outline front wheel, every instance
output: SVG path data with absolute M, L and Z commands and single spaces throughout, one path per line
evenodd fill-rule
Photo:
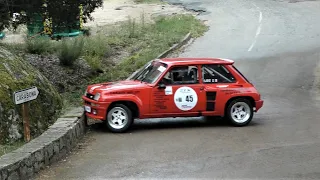
M 131 110 L 126 106 L 122 104 L 116 104 L 109 110 L 107 114 L 107 118 L 106 122 L 108 129 L 112 132 L 120 133 L 124 132 L 129 129 L 133 121 L 132 114 Z
M 251 121 L 253 117 L 253 109 L 252 105 L 249 100 L 240 98 L 232 101 L 229 104 L 226 111 L 226 116 L 231 123 L 232 124 L 235 126 L 243 126 L 248 125 Z

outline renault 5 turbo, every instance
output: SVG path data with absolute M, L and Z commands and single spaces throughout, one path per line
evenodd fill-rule
M 253 117 L 254 113 L 258 111 L 263 105 L 263 101 L 258 91 L 242 74 L 234 65 L 234 60 L 216 58 L 166 58 L 162 59 L 156 59 L 149 62 L 125 80 L 113 82 L 105 82 L 88 86 L 85 93 L 82 97 L 86 116 L 92 119 L 103 121 L 111 132 L 125 132 L 130 128 L 135 118 L 136 119 L 179 117 L 218 116 L 228 120 L 233 126 L 244 126 L 249 124 Z

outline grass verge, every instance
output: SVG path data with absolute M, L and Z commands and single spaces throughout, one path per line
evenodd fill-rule
M 176 43 L 178 43 L 187 33 L 191 32 L 193 38 L 201 36 L 208 30 L 208 27 L 202 23 L 202 22 L 191 15 L 176 15 L 170 16 L 158 17 L 153 24 L 145 24 L 141 16 L 141 22 L 138 23 L 130 19 L 126 22 L 120 25 L 117 29 L 117 31 L 110 31 L 110 28 L 102 30 L 99 34 L 102 36 L 107 32 L 109 33 L 104 39 L 100 37 L 96 39 L 95 43 L 91 42 L 90 49 L 99 49 L 104 43 L 107 48 L 103 51 L 98 51 L 99 59 L 95 56 L 90 55 L 88 60 L 92 62 L 88 64 L 97 64 L 94 66 L 101 67 L 105 72 L 94 78 L 88 83 L 99 83 L 103 82 L 121 80 L 126 78 L 135 71 L 149 61 L 153 59 Z M 115 66 L 107 65 L 101 62 L 104 51 L 109 56 L 115 53 L 117 51 L 125 51 L 130 55 L 122 59 Z M 83 93 L 86 86 L 85 84 L 81 90 L 65 93 L 64 95 L 72 105 L 76 106 L 81 104 L 81 96 Z
M 91 81 L 94 83 L 124 79 L 147 62 L 155 58 L 164 51 L 171 47 L 173 44 L 177 43 L 190 31 L 193 37 L 199 37 L 209 28 L 200 21 L 191 15 L 175 15 L 171 16 L 157 18 L 154 24 L 146 24 L 140 23 L 135 25 L 134 22 L 129 21 L 121 27 L 122 31 L 119 33 L 123 41 L 127 42 L 126 48 L 130 53 L 132 55 L 124 59 L 117 65 L 109 68 L 105 73 L 96 78 Z
M 121 80 L 126 78 L 135 71 L 149 61 L 155 58 L 160 54 L 171 47 L 174 44 L 179 42 L 186 34 L 190 32 L 194 38 L 201 36 L 205 32 L 207 31 L 208 27 L 191 15 L 176 15 L 172 16 L 161 17 L 157 18 L 153 24 L 145 24 L 142 19 L 140 23 L 130 20 L 120 25 L 120 28 L 114 28 L 119 30 L 115 32 L 114 31 L 103 40 L 108 46 L 113 48 L 105 52 L 109 55 L 113 54 L 118 49 L 128 52 L 130 55 L 120 60 L 119 63 L 114 66 L 103 66 L 104 73 L 92 79 L 91 83 L 99 83 L 103 82 Z M 75 106 L 81 104 L 81 95 L 83 94 L 85 86 L 79 91 L 75 91 L 66 93 L 64 95 L 69 101 L 69 103 Z M 101 43 L 94 43 L 98 48 Z M 96 63 L 101 65 L 101 62 Z M 111 32 L 107 29 L 105 30 Z M 99 33 L 104 33 L 104 31 Z

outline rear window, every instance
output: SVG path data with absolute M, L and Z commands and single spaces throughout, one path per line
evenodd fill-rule
M 239 70 L 233 65 L 231 66 L 244 78 L 247 82 L 251 84 L 251 83 Z
M 202 68 L 203 82 L 206 83 L 232 83 L 236 81 L 235 77 L 222 65 L 211 64 L 209 65 L 203 65 Z

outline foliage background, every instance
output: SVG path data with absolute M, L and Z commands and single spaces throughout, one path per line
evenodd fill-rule
M 69 22 L 73 22 L 79 18 L 79 7 L 81 3 L 83 6 L 83 19 L 85 23 L 89 20 L 93 20 L 91 14 L 97 7 L 101 7 L 103 4 L 103 0 L 70 0 L 66 1 L 56 0 L 0 0 L 0 32 L 6 28 L 13 27 L 11 28 L 15 29 L 21 24 L 25 24 L 30 23 L 35 13 L 43 14 L 47 13 L 52 19 L 57 28 L 61 27 L 76 28 L 77 24 Z M 18 13 L 21 15 L 16 18 L 16 21 L 13 21 L 13 13 Z

